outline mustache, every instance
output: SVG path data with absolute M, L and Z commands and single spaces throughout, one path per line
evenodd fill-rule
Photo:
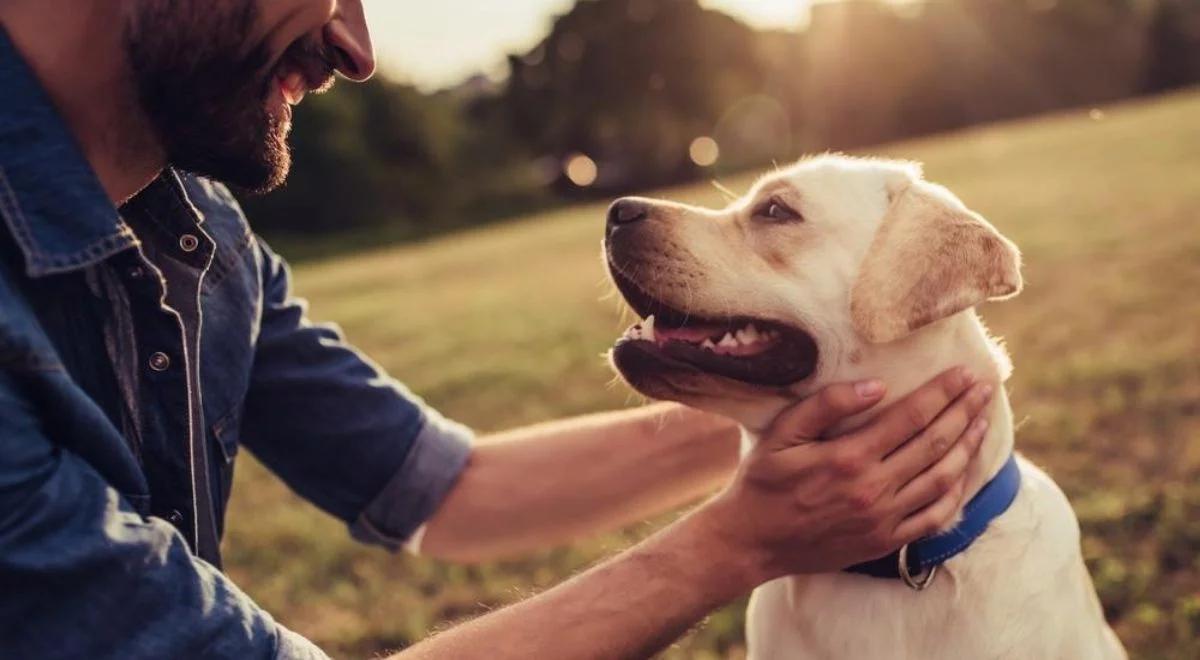
M 323 93 L 334 85 L 337 57 L 333 49 L 317 38 L 307 36 L 293 42 L 283 54 L 273 73 L 277 76 L 292 72 L 300 73 L 311 93 Z

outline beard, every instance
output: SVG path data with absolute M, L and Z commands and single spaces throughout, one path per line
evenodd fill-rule
M 291 162 L 287 139 L 291 124 L 291 108 L 285 102 L 278 113 L 269 112 L 267 104 L 276 84 L 277 71 L 289 63 L 309 73 L 306 79 L 332 81 L 332 69 L 319 44 L 306 37 L 292 44 L 276 66 L 271 67 L 269 47 L 264 43 L 249 47 L 258 17 L 257 0 L 143 0 L 136 4 L 124 31 L 125 49 L 140 107 L 169 163 L 174 167 L 227 183 L 244 191 L 261 194 L 279 187 L 287 177 Z

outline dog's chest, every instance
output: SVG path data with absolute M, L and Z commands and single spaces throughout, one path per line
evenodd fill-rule
M 1106 626 L 1080 553 L 1077 521 L 1061 492 L 1036 468 L 1023 464 L 1027 480 L 1012 507 L 967 552 L 947 562 L 930 588 L 920 594 L 895 581 L 845 574 L 782 578 L 755 590 L 747 618 L 747 636 L 752 660 L 787 660 L 793 658 L 847 660 L 889 658 L 937 659 L 1043 657 L 1121 657 L 1106 651 Z

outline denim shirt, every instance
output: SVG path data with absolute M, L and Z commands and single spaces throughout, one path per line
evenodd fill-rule
M 234 198 L 220 184 L 169 169 L 120 209 L 115 209 L 48 97 L 0 27 L 0 658 L 322 658 L 321 651 L 275 622 L 221 573 L 215 539 L 219 539 L 236 456 L 243 445 L 300 495 L 347 523 L 356 539 L 397 549 L 432 515 L 463 469 L 470 455 L 470 431 L 441 417 L 345 342 L 337 328 L 309 323 L 302 302 L 292 296 L 287 265 L 251 232 Z M 214 532 L 205 548 L 205 524 Z

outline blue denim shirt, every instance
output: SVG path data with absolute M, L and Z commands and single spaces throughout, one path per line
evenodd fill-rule
M 303 302 L 292 297 L 286 264 L 253 234 L 230 192 L 214 182 L 168 170 L 121 209 L 114 208 L 46 94 L 0 28 L 0 658 L 276 658 L 325 657 L 315 647 L 275 622 L 221 573 L 215 548 L 197 548 L 200 524 L 208 522 L 220 533 L 236 455 L 244 445 L 299 494 L 348 524 L 355 538 L 396 549 L 432 514 L 467 463 L 471 432 L 439 416 L 344 341 L 337 329 L 307 322 Z M 208 489 L 194 482 L 208 468 Z

